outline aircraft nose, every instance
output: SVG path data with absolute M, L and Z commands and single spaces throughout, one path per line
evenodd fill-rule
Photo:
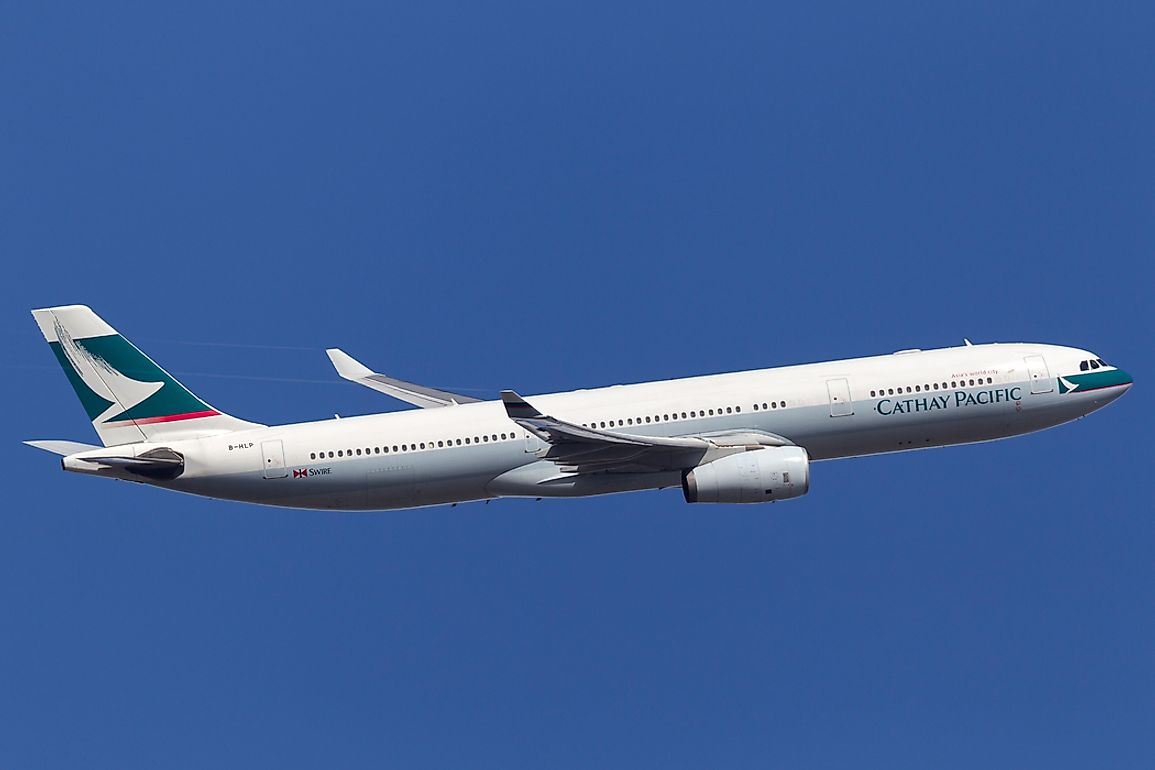
M 1087 413 L 1097 410 L 1118 399 L 1132 387 L 1133 380 L 1130 374 L 1118 368 L 1111 368 L 1105 370 L 1101 369 L 1087 375 L 1079 381 L 1073 390 L 1077 392 L 1081 390 L 1085 392 Z
M 1116 368 L 1103 373 L 1103 383 L 1098 386 L 1098 392 L 1102 394 L 1108 401 L 1116 399 L 1120 397 L 1130 389 L 1133 383 L 1133 379 L 1129 373 L 1121 369 Z

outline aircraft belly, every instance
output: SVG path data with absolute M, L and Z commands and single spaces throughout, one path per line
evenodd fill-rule
M 541 460 L 511 470 L 495 478 L 486 485 L 488 496 L 529 497 L 578 497 L 679 486 L 681 482 L 681 471 L 638 473 L 563 473 L 554 462 Z

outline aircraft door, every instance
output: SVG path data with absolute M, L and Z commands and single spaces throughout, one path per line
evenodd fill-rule
M 1025 359 L 1029 374 L 1032 394 L 1040 394 L 1052 392 L 1054 386 L 1045 360 L 1042 356 L 1034 355 L 1036 356 L 1027 356 Z
M 270 440 L 261 442 L 261 448 L 263 459 L 263 474 L 266 479 L 283 478 L 287 475 L 282 440 Z
M 852 415 L 854 411 L 849 388 L 848 380 L 844 378 L 827 380 L 827 386 L 831 417 L 845 416 Z

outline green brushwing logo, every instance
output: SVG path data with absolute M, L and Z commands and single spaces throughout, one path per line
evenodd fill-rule
M 49 344 L 92 421 L 104 425 L 131 422 L 158 422 L 212 416 L 218 413 L 186 389 L 119 334 L 74 340 L 62 326 L 57 324 L 56 329 L 58 340 Z
M 1083 392 L 1132 383 L 1131 377 L 1124 371 L 1117 369 L 1109 369 L 1058 377 L 1059 394 L 1064 394 L 1075 392 Z

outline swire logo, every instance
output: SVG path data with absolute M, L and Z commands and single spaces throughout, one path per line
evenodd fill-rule
M 306 468 L 294 469 L 292 473 L 292 479 L 307 478 L 331 474 L 331 468 L 325 467 L 327 468 Z

